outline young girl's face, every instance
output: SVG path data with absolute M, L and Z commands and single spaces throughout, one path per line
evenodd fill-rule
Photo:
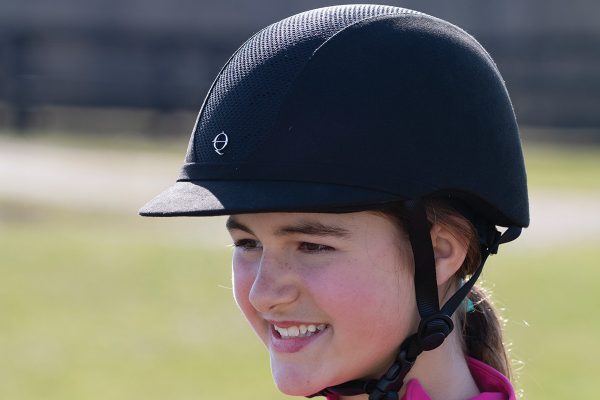
M 267 213 L 230 216 L 227 225 L 236 247 L 233 257 L 233 278 L 235 299 L 248 321 L 269 350 L 273 376 L 279 389 L 289 395 L 309 395 L 327 387 L 354 379 L 381 376 L 390 365 L 402 340 L 415 330 L 418 322 L 411 269 L 408 263 L 407 242 L 392 221 L 383 215 L 367 212 L 341 214 L 299 213 Z

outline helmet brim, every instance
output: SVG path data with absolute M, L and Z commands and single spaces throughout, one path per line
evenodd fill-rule
M 179 181 L 155 197 L 142 207 L 138 213 L 142 216 L 164 217 L 175 216 L 211 216 L 266 212 L 349 212 L 373 209 L 406 199 L 390 193 L 348 186 L 305 182 L 263 181 Z

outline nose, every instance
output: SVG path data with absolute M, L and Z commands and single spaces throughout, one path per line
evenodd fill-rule
M 256 310 L 263 313 L 281 311 L 296 301 L 300 293 L 298 282 L 293 271 L 293 267 L 288 259 L 283 255 L 269 254 L 264 250 L 249 293 L 249 301 Z

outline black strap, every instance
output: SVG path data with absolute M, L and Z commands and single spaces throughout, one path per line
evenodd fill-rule
M 409 236 L 413 254 L 414 264 L 414 284 L 419 315 L 423 319 L 439 313 L 439 303 L 434 253 L 430 233 L 431 228 L 428 221 L 425 208 L 421 201 L 405 201 L 405 206 L 408 211 L 408 224 L 407 229 Z

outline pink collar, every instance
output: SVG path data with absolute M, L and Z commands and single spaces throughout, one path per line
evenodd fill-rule
M 471 357 L 467 357 L 467 363 L 471 373 L 481 393 L 466 400 L 517 400 L 510 381 L 503 375 L 495 369 L 484 363 Z M 421 385 L 416 379 L 412 379 L 407 384 L 405 393 L 401 400 L 432 400 Z M 327 400 L 337 400 L 338 396 L 328 396 Z
M 484 363 L 471 357 L 467 357 L 468 366 L 473 377 L 481 393 L 478 395 L 470 398 L 467 400 L 515 400 L 516 398 L 514 391 L 510 382 L 506 377 L 496 370 Z M 417 380 L 414 379 L 408 382 L 405 393 L 401 400 L 431 400 L 429 396 Z

